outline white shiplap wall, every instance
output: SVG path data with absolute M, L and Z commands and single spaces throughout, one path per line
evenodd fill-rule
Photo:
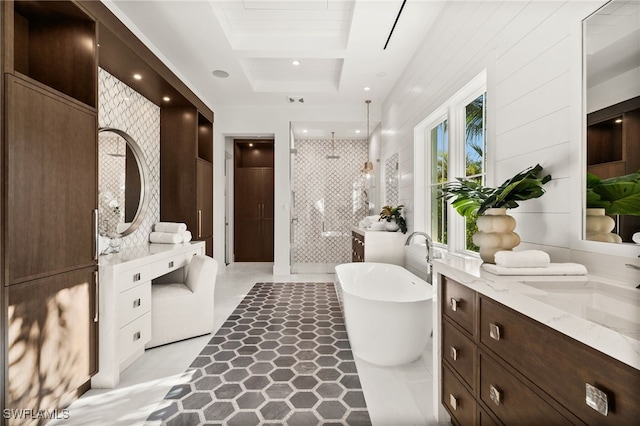
M 572 112 L 581 101 L 575 89 L 576 82 L 572 80 L 576 72 L 575 49 L 581 49 L 574 35 L 579 34 L 580 22 L 604 2 L 513 1 L 499 2 L 468 1 L 448 3 L 384 105 L 382 113 L 382 152 L 399 152 L 401 181 L 399 203 L 405 204 L 409 225 L 413 223 L 413 196 L 414 186 L 413 131 L 415 126 L 483 70 L 487 69 L 487 83 L 489 184 L 496 185 L 526 167 L 539 163 L 554 177 L 547 187 L 547 193 L 542 198 L 525 202 L 518 209 L 509 211 L 518 221 L 517 231 L 526 245 L 543 245 L 560 258 L 569 256 L 564 251 L 570 247 L 570 192 L 575 183 L 571 164 L 579 159 L 579 153 L 572 152 Z

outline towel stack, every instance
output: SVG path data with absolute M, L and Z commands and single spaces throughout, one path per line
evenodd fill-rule
M 488 272 L 498 275 L 543 275 L 547 276 L 560 275 L 583 275 L 587 274 L 587 270 L 583 265 L 575 263 L 551 263 L 549 255 L 546 252 L 538 250 L 524 250 L 520 251 L 500 251 L 495 254 L 495 265 L 484 263 L 481 267 Z
M 157 222 L 154 226 L 154 232 L 151 232 L 150 237 L 150 243 L 176 244 L 190 242 L 192 238 L 191 232 L 187 230 L 187 226 L 183 223 L 167 222 Z

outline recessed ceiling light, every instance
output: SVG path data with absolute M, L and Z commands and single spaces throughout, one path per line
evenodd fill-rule
M 358 129 L 356 129 L 355 132 L 357 134 L 361 133 L 362 132 Z
M 164 95 L 163 100 L 167 102 L 170 101 L 170 97 L 166 96 L 165 97 Z
M 298 60 L 293 60 L 292 63 L 292 65 L 297 66 L 301 65 L 300 64 L 300 61 Z
M 253 143 L 249 143 L 248 145 L 249 147 L 253 147 Z
M 616 118 L 615 123 L 622 123 L 623 120 L 621 119 L 617 119 Z
M 220 69 L 212 71 L 212 74 L 216 77 L 221 78 L 225 78 L 229 77 L 229 73 L 223 70 L 218 70 Z
M 306 133 L 304 134 L 308 133 L 308 130 L 307 129 L 303 129 L 302 132 L 302 133 Z
M 366 86 L 365 88 L 364 86 L 364 91 L 369 91 L 372 89 L 368 86 Z
M 143 77 L 139 74 L 135 74 L 134 73 L 133 78 L 137 80 L 141 80 L 142 78 Z

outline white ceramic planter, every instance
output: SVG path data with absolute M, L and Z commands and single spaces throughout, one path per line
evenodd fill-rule
M 492 208 L 486 210 L 484 214 L 477 219 L 476 223 L 478 227 L 479 231 L 473 235 L 473 242 L 480 247 L 479 255 L 485 263 L 495 263 L 494 256 L 497 251 L 510 250 L 521 242 L 518 234 L 513 232 L 517 223 L 514 218 L 506 214 L 506 208 Z

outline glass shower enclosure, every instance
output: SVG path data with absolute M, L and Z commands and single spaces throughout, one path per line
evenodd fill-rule
M 291 257 L 292 273 L 333 273 L 335 265 L 351 262 L 351 229 L 369 213 L 371 185 L 362 175 L 360 171 L 367 156 L 368 148 L 366 140 L 354 139 L 304 139 L 293 142 L 295 147 L 291 149 L 291 186 L 292 190 L 291 245 Z

